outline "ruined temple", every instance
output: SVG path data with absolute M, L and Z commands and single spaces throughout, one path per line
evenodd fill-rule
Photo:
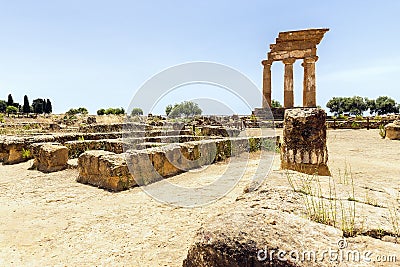
M 302 65 L 304 69 L 303 90 L 303 107 L 316 107 L 316 81 L 315 64 L 318 59 L 317 52 L 317 46 L 321 41 L 324 35 L 330 29 L 324 28 L 319 29 L 314 29 L 280 32 L 276 39 L 276 43 L 270 45 L 270 50 L 267 55 L 267 59 L 262 61 L 263 69 L 263 87 L 262 85 L 263 98 L 262 109 L 256 109 L 256 113 L 260 113 L 271 106 L 272 96 L 271 75 L 271 67 L 273 62 L 278 61 L 282 61 L 285 66 L 284 69 L 284 99 L 283 104 L 284 108 L 290 108 L 294 107 L 293 76 L 293 65 L 297 59 L 302 59 L 303 61 Z

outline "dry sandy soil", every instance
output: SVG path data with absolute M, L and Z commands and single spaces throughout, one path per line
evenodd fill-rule
M 0 266 L 181 266 L 193 239 L 196 230 L 210 218 L 223 212 L 242 192 L 252 174 L 257 167 L 257 154 L 253 154 L 243 180 L 227 195 L 218 201 L 206 206 L 195 208 L 181 208 L 165 205 L 154 200 L 138 187 L 125 192 L 113 193 L 87 185 L 74 182 L 78 174 L 77 169 L 48 174 L 28 170 L 31 162 L 8 166 L 0 166 Z M 340 170 L 343 174 L 346 164 L 351 167 L 355 184 L 360 188 L 371 188 L 371 193 L 379 192 L 375 199 L 381 203 L 387 199 L 398 203 L 400 192 L 400 141 L 382 140 L 376 130 L 329 130 L 328 135 L 328 144 L 331 171 L 335 174 Z M 204 181 L 211 181 L 226 169 L 228 162 L 211 165 L 201 172 L 188 172 L 169 179 L 173 182 L 188 184 Z M 279 171 L 279 156 L 277 155 L 267 181 L 270 184 L 288 185 L 284 172 Z M 239 168 L 234 164 L 230 164 L 229 168 Z M 267 173 L 269 166 L 262 166 Z

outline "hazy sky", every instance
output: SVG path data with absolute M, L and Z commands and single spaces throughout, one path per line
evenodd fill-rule
M 382 95 L 388 95 L 400 102 L 399 80 L 400 76 L 400 1 L 282 1 L 227 1 L 101 1 L 97 0 L 41 1 L 10 1 L 0 0 L 0 98 L 5 100 L 10 92 L 16 102 L 23 103 L 23 95 L 27 94 L 31 101 L 35 98 L 51 98 L 55 113 L 64 112 L 72 107 L 86 106 L 92 114 L 102 107 L 128 107 L 135 92 L 144 82 L 157 73 L 171 66 L 190 61 L 210 61 L 228 65 L 240 71 L 251 79 L 261 90 L 262 70 L 261 62 L 280 31 L 325 27 L 330 28 L 318 48 L 317 77 L 317 103 L 323 107 L 332 96 L 349 96 L 358 95 L 372 98 Z M 216 100 L 221 94 L 214 96 L 211 85 L 206 91 L 189 85 L 186 91 L 164 99 L 160 103 L 178 102 L 187 99 L 209 97 Z M 283 102 L 283 63 L 277 62 L 272 66 L 273 98 Z M 302 68 L 297 61 L 295 67 L 295 104 L 300 106 L 302 97 Z M 236 105 L 234 100 L 222 97 L 226 105 Z M 207 96 L 195 95 L 195 91 L 207 92 Z M 133 103 L 139 107 L 142 103 Z M 159 107 L 161 113 L 165 107 Z

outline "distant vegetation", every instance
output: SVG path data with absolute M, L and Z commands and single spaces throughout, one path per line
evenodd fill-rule
M 106 109 L 101 109 L 97 110 L 97 115 L 107 115 L 111 114 L 116 115 L 121 115 L 125 114 L 125 112 L 124 108 L 108 108 Z
M 140 108 L 133 108 L 131 112 L 132 117 L 133 116 L 136 116 L 143 115 L 143 110 Z
M 272 100 L 271 104 L 272 108 L 281 108 L 282 106 L 280 102 L 276 100 Z
M 387 96 L 381 96 L 376 99 L 377 100 L 365 98 L 358 96 L 352 97 L 334 97 L 328 101 L 327 106 L 331 112 L 335 114 L 335 116 L 340 115 L 344 113 L 348 113 L 352 115 L 362 115 L 362 113 L 369 110 L 370 114 L 376 114 L 380 115 L 392 113 L 398 113 L 400 106 L 395 100 Z
M 67 115 L 72 116 L 79 114 L 85 115 L 88 114 L 88 110 L 86 108 L 82 107 L 78 108 L 72 108 L 66 112 Z
M 202 111 L 198 104 L 191 101 L 185 101 L 183 102 L 178 104 L 174 104 L 174 106 L 170 105 L 168 105 L 165 109 L 166 114 L 168 117 L 175 118 L 184 116 L 187 117 L 197 115 L 201 115 Z
M 21 112 L 26 114 L 31 113 L 41 114 L 45 113 L 48 114 L 52 113 L 52 109 L 53 110 L 51 101 L 48 99 L 40 99 L 40 98 L 33 100 L 32 105 L 30 105 L 27 94 L 24 97 L 23 106 L 16 102 L 14 102 L 14 100 L 11 94 L 9 94 L 7 98 L 7 101 L 3 100 L 0 100 L 0 112 L 9 114 Z

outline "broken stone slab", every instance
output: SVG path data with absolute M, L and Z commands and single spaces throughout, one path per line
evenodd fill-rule
M 78 165 L 79 175 L 76 182 L 93 185 L 105 189 L 113 191 L 120 191 L 128 189 L 136 185 L 136 183 L 127 166 L 125 158 L 125 154 L 116 154 L 111 152 L 100 150 L 85 151 L 78 159 Z
M 309 174 L 315 174 L 325 176 L 330 176 L 330 172 L 327 165 L 328 159 L 328 154 L 326 142 L 326 114 L 324 110 L 316 108 L 297 108 L 293 109 L 287 109 L 285 112 L 283 135 L 283 140 L 281 148 L 281 168 L 293 170 Z
M 45 173 L 54 172 L 66 169 L 68 165 L 67 166 L 68 158 L 68 148 L 64 146 L 57 144 L 50 144 L 47 143 L 43 144 L 37 144 L 32 147 L 32 153 L 34 158 L 34 162 L 31 169 L 36 169 Z
M 386 134 L 386 138 L 387 138 L 391 140 L 400 140 L 400 120 L 398 120 L 388 124 L 383 128 L 385 128 Z

